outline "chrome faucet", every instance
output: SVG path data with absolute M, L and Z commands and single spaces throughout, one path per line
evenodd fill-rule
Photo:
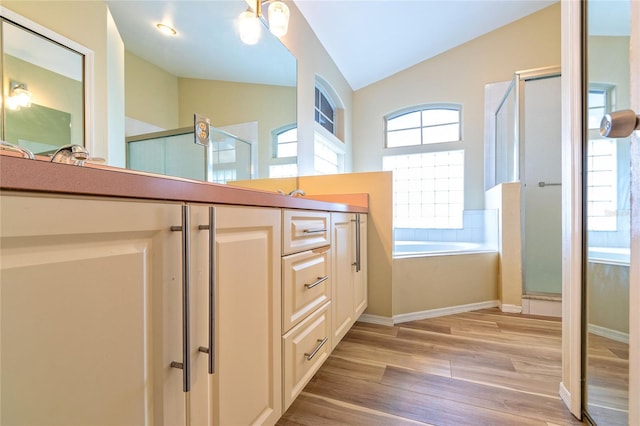
M 307 194 L 302 190 L 300 189 L 294 189 L 288 194 L 291 196 L 303 196 Z
M 0 149 L 18 152 L 25 158 L 31 159 L 35 159 L 35 157 L 33 153 L 29 150 L 23 147 L 22 147 L 0 140 Z
M 79 166 L 83 166 L 85 160 L 89 158 L 89 153 L 87 149 L 82 146 L 74 144 L 66 145 L 61 147 L 55 151 L 51 158 L 51 162 L 58 163 L 71 164 Z

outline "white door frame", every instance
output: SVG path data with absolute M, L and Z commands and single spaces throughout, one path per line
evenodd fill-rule
M 562 192 L 563 214 L 563 272 L 562 381 L 560 385 L 560 396 L 575 417 L 581 418 L 581 378 L 582 360 L 581 355 L 582 329 L 581 325 L 582 261 L 582 99 L 582 2 L 577 0 L 563 0 L 561 4 L 562 90 L 562 143 L 563 181 Z M 640 425 L 640 310 L 630 308 L 629 355 L 629 424 Z M 632 216 L 631 220 L 630 307 L 640 306 L 640 196 L 633 197 L 640 193 L 640 176 L 636 174 L 632 179 Z M 640 49 L 631 49 L 631 65 L 631 108 L 640 114 Z M 631 1 L 631 46 L 640 46 L 640 1 Z M 640 131 L 636 131 L 632 138 L 632 164 L 640 161 Z
M 562 378 L 559 391 L 562 399 L 575 417 L 581 418 L 581 342 L 582 242 L 582 53 L 582 22 L 581 1 L 570 0 L 561 2 L 561 70 L 562 134 L 562 270 Z

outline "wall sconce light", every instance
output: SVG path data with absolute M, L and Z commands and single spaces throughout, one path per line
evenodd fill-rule
M 26 108 L 31 106 L 31 102 L 32 96 L 31 92 L 27 89 L 27 85 L 24 83 L 14 81 L 10 81 L 10 85 L 9 96 L 6 100 L 7 107 L 12 110 L 18 110 L 21 108 Z
M 240 36 L 242 41 L 247 44 L 256 44 L 260 37 L 260 18 L 263 18 L 262 9 L 263 5 L 268 4 L 267 17 L 267 24 L 271 32 L 278 37 L 286 35 L 288 29 L 289 17 L 289 8 L 284 2 L 275 0 L 255 0 L 255 9 L 252 8 L 253 4 L 253 0 L 246 0 L 250 5 L 246 11 L 240 14 L 239 20 Z

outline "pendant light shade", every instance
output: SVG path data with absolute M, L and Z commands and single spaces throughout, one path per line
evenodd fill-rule
M 242 41 L 246 44 L 252 45 L 257 43 L 260 37 L 260 23 L 259 19 L 255 13 L 250 10 L 241 13 L 239 19 L 239 25 L 240 37 Z
M 270 31 L 275 35 L 279 37 L 286 35 L 288 29 L 289 15 L 289 10 L 288 6 L 284 3 L 280 1 L 274 1 L 269 4 L 268 13 L 268 19 Z

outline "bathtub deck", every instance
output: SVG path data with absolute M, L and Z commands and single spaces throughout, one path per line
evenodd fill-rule
M 280 421 L 278 425 L 357 424 L 399 425 L 420 424 L 445 425 L 511 425 L 582 424 L 571 415 L 558 396 L 561 373 L 561 323 L 558 319 L 503 313 L 496 308 L 404 323 L 391 327 L 357 322 Z

